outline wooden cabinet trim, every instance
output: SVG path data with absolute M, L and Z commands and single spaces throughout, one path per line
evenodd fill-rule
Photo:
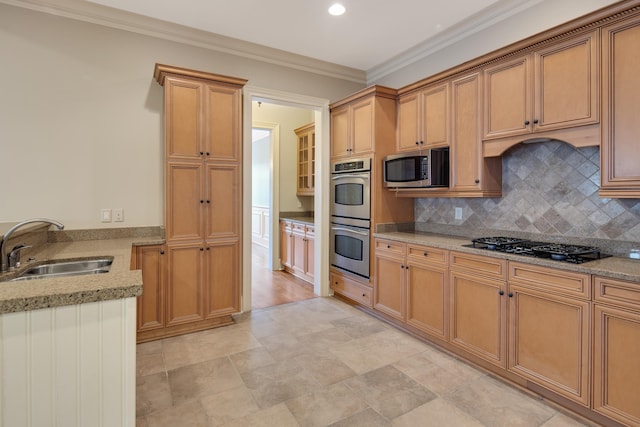
M 624 308 L 635 310 L 640 310 L 640 286 L 638 283 L 630 282 L 598 276 L 594 276 L 594 294 L 593 298 L 594 302 L 598 302 L 615 305 Z
M 529 286 L 535 289 L 544 289 L 550 292 L 585 299 L 591 299 L 591 278 L 590 274 L 572 272 L 564 270 L 510 261 L 508 276 L 509 283 L 516 283 L 525 286 Z
M 499 259 L 484 256 L 451 251 L 450 254 L 450 265 L 453 270 L 462 270 L 502 280 L 506 280 L 507 270 L 507 261 Z

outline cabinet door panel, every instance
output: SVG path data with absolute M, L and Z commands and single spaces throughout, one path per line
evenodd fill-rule
M 472 191 L 479 190 L 481 176 L 480 163 L 483 159 L 482 155 L 479 128 L 479 101 L 480 97 L 479 86 L 479 74 L 472 75 L 452 82 L 453 101 L 453 130 L 452 135 L 453 139 L 451 156 L 452 178 L 451 189 L 455 191 Z
M 530 56 L 525 56 L 514 60 L 493 66 L 484 70 L 484 139 L 488 139 L 529 133 L 531 129 L 532 111 L 530 68 L 529 61 Z M 529 120 L 529 125 L 525 124 Z
M 602 123 L 603 133 L 601 160 L 601 196 L 612 197 L 640 197 L 640 164 L 636 155 L 640 150 L 640 109 L 640 87 L 637 80 L 640 75 L 640 21 L 636 18 L 602 29 L 602 67 L 604 110 Z
M 168 317 L 167 322 L 168 326 L 195 321 L 203 319 L 203 310 L 202 303 L 203 299 L 202 286 L 203 262 L 203 249 L 201 245 L 195 246 L 179 245 L 173 246 L 168 246 L 169 263 L 168 268 L 167 299 Z
M 200 123 L 201 117 L 199 113 L 202 103 L 202 84 L 191 81 L 168 77 L 165 84 L 165 98 L 170 101 L 166 103 L 165 112 L 166 140 L 167 157 L 177 159 L 201 159 L 200 153 L 202 136 Z
M 449 312 L 448 289 L 448 275 L 445 269 L 432 268 L 409 262 L 407 276 L 407 323 L 427 333 L 444 340 L 448 338 L 448 316 Z
M 597 33 L 593 32 L 575 39 L 553 45 L 548 48 L 538 51 L 535 55 L 535 89 L 536 109 L 533 117 L 539 121 L 534 128 L 541 131 L 553 129 L 595 123 L 599 122 L 599 75 L 597 71 L 598 59 L 598 40 Z
M 205 204 L 207 213 L 206 218 L 207 229 L 206 232 L 207 239 L 235 237 L 239 237 L 241 211 L 240 213 L 241 193 L 241 187 L 239 169 L 237 165 L 207 163 L 207 198 Z
M 449 145 L 449 131 L 450 127 L 449 118 L 449 85 L 447 83 L 425 90 L 423 96 L 423 131 L 424 145 L 428 147 L 441 146 L 445 146 Z
M 505 291 L 505 282 L 486 279 L 458 272 L 450 272 L 450 279 L 450 311 L 450 340 L 453 344 L 482 358 L 498 366 L 506 368 L 506 295 L 500 295 L 500 291 Z
M 234 313 L 240 311 L 240 288 L 239 245 L 239 241 L 228 241 L 230 242 L 209 243 L 205 252 L 207 271 L 205 283 L 205 316 L 208 318 L 216 317 L 221 315 Z
M 399 99 L 397 104 L 398 112 L 397 147 L 397 151 L 412 151 L 418 148 L 417 142 L 419 141 L 419 117 L 418 113 L 419 109 L 420 92 L 403 96 Z
M 240 119 L 241 119 L 240 92 L 236 89 L 213 85 L 206 85 L 206 118 L 205 122 L 206 128 L 206 158 L 216 160 L 232 161 L 236 162 L 240 160 L 240 145 L 241 138 L 240 134 L 241 130 Z
M 331 111 L 331 157 L 340 157 L 349 155 L 348 149 L 350 148 L 349 143 L 349 109 L 346 107 L 342 109 Z
M 143 286 L 143 294 L 137 298 L 137 330 L 141 331 L 157 329 L 164 327 L 165 321 L 165 289 L 166 266 L 165 262 L 166 256 L 163 246 L 152 245 L 154 246 L 140 246 L 136 248 L 136 264 L 137 268 L 142 270 Z
M 204 238 L 201 230 L 202 222 L 203 204 L 199 201 L 203 200 L 202 180 L 201 176 L 202 162 L 185 163 L 170 162 L 167 167 L 167 189 L 166 212 L 167 240 L 172 241 Z
M 381 256 L 375 256 L 375 267 L 374 304 L 374 308 L 388 315 L 400 320 L 404 320 L 404 294 L 405 270 L 401 259 L 389 258 Z
M 306 254 L 305 271 L 305 275 L 309 281 L 313 282 L 314 278 L 315 271 L 314 264 L 315 262 L 314 257 L 315 255 L 314 238 L 306 237 Z
M 603 414 L 625 425 L 634 426 L 640 425 L 640 394 L 637 389 L 640 381 L 640 313 L 621 310 L 595 304 L 594 309 L 595 324 L 594 397 L 594 410 Z
M 305 267 L 305 260 L 306 256 L 305 251 L 305 243 L 306 245 L 304 234 L 293 233 L 292 244 L 293 244 L 292 253 L 293 254 L 292 267 L 295 274 L 300 276 L 304 275 Z
M 373 120 L 374 106 L 374 99 L 368 99 L 364 101 L 356 104 L 351 107 L 352 111 L 352 128 L 353 154 L 362 154 L 371 152 L 374 148 L 374 140 L 373 136 L 374 126 Z
M 589 302 L 580 301 L 538 292 L 510 284 L 509 292 L 513 295 L 510 299 L 509 316 L 510 343 L 509 370 L 583 405 L 589 406 Z

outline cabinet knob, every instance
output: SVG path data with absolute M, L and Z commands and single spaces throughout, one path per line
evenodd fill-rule
M 499 290 L 499 295 L 502 295 L 500 296 L 504 295 L 504 291 L 503 290 Z
M 414 144 L 419 145 L 419 141 L 415 141 L 417 142 Z
M 160 255 L 164 255 L 165 253 L 165 251 L 164 250 L 160 250 Z
M 365 297 L 367 295 L 363 293 L 362 296 L 363 297 Z
M 200 248 L 200 251 L 204 251 L 204 248 Z
M 209 251 L 210 249 L 210 247 L 206 247 L 206 250 Z
M 539 120 L 538 119 L 534 119 L 533 123 L 536 124 L 540 123 L 539 122 Z
M 509 292 L 508 295 L 508 297 L 512 298 L 513 297 L 513 293 L 511 292 Z
M 199 152 L 200 156 L 204 155 L 204 153 L 205 152 L 201 151 Z
M 200 203 L 203 204 L 204 202 L 204 200 L 200 200 Z
M 206 156 L 210 156 L 210 152 L 206 152 Z
M 475 181 L 476 184 L 479 184 L 480 182 L 479 178 L 478 180 L 477 178 Z
M 424 142 L 422 141 L 420 141 L 420 145 L 424 145 Z
M 527 119 L 524 123 L 525 126 L 528 126 L 530 123 L 529 119 L 528 121 Z
M 206 203 L 209 204 L 212 202 L 209 200 L 207 200 Z
M 387 245 L 387 249 L 390 249 L 391 246 L 389 245 Z
M 428 256 L 428 253 L 426 251 L 422 254 L 425 256 Z

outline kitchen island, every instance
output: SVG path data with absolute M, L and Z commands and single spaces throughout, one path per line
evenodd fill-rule
M 60 425 L 71 426 L 97 425 L 110 426 L 135 426 L 136 297 L 142 293 L 142 276 L 139 270 L 130 270 L 132 246 L 161 243 L 162 237 L 152 237 L 65 241 L 37 245 L 28 255 L 36 260 L 30 263 L 25 262 L 15 271 L 0 274 L 0 395 L 1 407 L 0 426 Z M 8 282 L 29 266 L 46 260 L 79 259 L 96 256 L 113 258 L 110 271 L 106 273 Z

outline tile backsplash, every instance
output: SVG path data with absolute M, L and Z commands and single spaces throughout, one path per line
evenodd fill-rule
M 596 147 L 576 148 L 559 140 L 532 144 L 519 144 L 503 154 L 502 167 L 503 175 L 502 198 L 423 198 L 415 200 L 415 230 L 429 231 L 434 226 L 456 226 L 471 230 L 500 230 L 569 238 L 601 239 L 640 243 L 640 199 L 616 199 L 600 198 L 598 194 L 600 179 L 599 155 L 601 151 Z M 462 208 L 462 220 L 454 219 L 454 207 Z

